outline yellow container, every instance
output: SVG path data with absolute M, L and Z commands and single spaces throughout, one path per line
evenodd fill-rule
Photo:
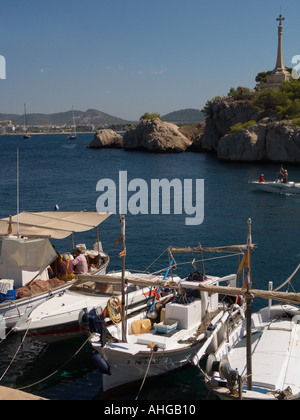
M 152 327 L 151 320 L 149 319 L 140 319 L 142 320 L 137 320 L 132 322 L 131 325 L 131 333 L 134 334 L 141 334 L 146 333 L 150 331 Z

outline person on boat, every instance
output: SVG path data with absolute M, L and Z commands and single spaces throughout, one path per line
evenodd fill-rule
M 78 274 L 83 274 L 88 272 L 88 264 L 85 256 L 83 255 L 81 250 L 77 248 L 75 252 L 75 258 L 72 262 L 72 263 L 75 268 L 75 273 Z
M 288 180 L 288 173 L 286 169 L 284 172 L 283 179 L 283 181 L 282 182 L 286 184 Z
M 264 176 L 262 173 L 259 178 L 259 182 L 262 183 L 260 182 L 265 182 L 264 177 Z
M 279 182 L 283 182 L 284 175 L 285 171 L 283 167 L 283 165 L 281 165 L 280 170 L 277 174 L 277 176 L 276 181 Z
M 59 262 L 57 268 L 57 276 L 60 280 L 67 281 L 75 279 L 74 267 L 69 255 L 68 254 L 64 254 L 62 258 Z

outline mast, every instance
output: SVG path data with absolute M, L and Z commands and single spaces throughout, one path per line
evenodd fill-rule
M 75 120 L 74 111 L 74 107 L 72 106 L 73 121 L 73 131 L 75 137 L 76 135 L 76 129 Z
M 246 295 L 247 313 L 246 323 L 247 339 L 247 390 L 252 391 L 252 341 L 251 326 L 252 304 L 252 298 L 250 290 L 251 290 L 252 286 L 251 260 L 252 239 L 251 232 L 251 226 L 252 222 L 250 218 L 248 220 L 248 226 L 247 249 L 247 291 Z
M 125 305 L 126 305 L 125 298 L 125 289 L 127 285 L 127 281 L 125 277 L 125 268 L 126 250 L 125 229 L 125 218 L 122 214 L 120 217 L 121 226 L 122 248 L 122 253 L 121 251 L 122 259 L 122 340 L 123 342 L 127 342 L 127 319 Z
M 19 237 L 19 148 L 17 148 L 17 237 Z

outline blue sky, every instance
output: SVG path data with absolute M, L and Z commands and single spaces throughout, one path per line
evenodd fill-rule
M 72 106 L 83 111 L 92 108 L 126 119 L 136 120 L 146 112 L 157 112 L 161 115 L 184 108 L 202 108 L 208 100 L 217 95 L 226 95 L 231 87 L 243 86 L 254 87 L 256 74 L 261 71 L 273 69 L 276 63 L 277 43 L 277 18 L 280 12 L 284 15 L 284 63 L 291 67 L 292 56 L 300 54 L 300 0 L 184 0 L 5 0 L 0 0 L 0 54 L 6 58 L 6 80 L 0 80 L 0 112 L 23 113 L 23 103 L 27 104 L 28 113 L 35 112 L 50 113 L 70 110 Z

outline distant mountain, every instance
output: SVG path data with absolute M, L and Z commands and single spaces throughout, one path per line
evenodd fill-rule
M 75 121 L 77 126 L 88 126 L 93 125 L 96 127 L 105 125 L 134 123 L 135 122 L 122 119 L 94 109 L 88 109 L 86 112 L 74 110 Z M 72 111 L 71 111 L 50 114 L 32 113 L 27 114 L 28 126 L 70 126 L 73 124 L 72 119 Z M 186 123 L 191 123 L 204 121 L 205 118 L 203 113 L 199 110 L 195 109 L 184 109 L 163 116 L 162 120 L 167 122 Z M 0 121 L 7 120 L 11 120 L 14 125 L 22 126 L 24 123 L 24 115 L 8 114 L 0 113 Z
M 77 110 L 74 110 L 75 121 L 77 126 L 95 125 L 96 127 L 101 125 L 122 124 L 126 124 L 130 122 L 94 109 L 89 109 L 85 112 Z M 69 126 L 73 124 L 72 115 L 72 111 L 65 112 L 49 114 L 33 113 L 27 114 L 28 126 L 46 126 L 48 125 L 53 126 L 62 126 L 64 125 Z M 24 119 L 23 115 L 11 114 L 0 114 L 0 121 L 5 120 L 11 120 L 14 125 L 24 125 Z
M 163 116 L 162 115 L 162 120 L 168 122 L 185 123 L 189 123 L 200 122 L 205 120 L 205 116 L 204 115 L 200 110 L 196 109 L 185 109 L 177 111 L 176 111 Z

